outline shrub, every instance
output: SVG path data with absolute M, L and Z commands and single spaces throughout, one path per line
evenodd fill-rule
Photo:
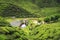
M 13 27 L 1 27 L 0 30 L 0 40 L 6 40 L 4 39 L 9 40 L 13 40 L 22 39 L 23 40 L 28 39 L 27 36 L 27 35 L 23 30 L 19 28 L 20 29 Z M 5 38 L 5 36 L 6 36 L 6 37 Z
M 1 35 L 0 33 L 0 40 L 5 40 L 6 38 L 6 36 L 5 35 Z
M 55 17 L 56 19 L 60 18 L 60 15 L 55 15 Z
M 47 18 L 44 19 L 45 22 L 49 23 L 51 19 L 47 17 Z
M 39 26 L 36 28 L 32 30 L 32 35 L 33 33 L 32 38 L 34 40 L 59 40 L 60 38 L 60 23 L 57 23 L 53 24 L 47 24 Z
M 55 21 L 55 19 L 56 21 L 55 16 L 51 16 L 51 21 Z
M 59 17 L 60 19 L 60 15 L 53 15 L 53 16 L 45 18 L 44 21 L 47 23 L 52 22 L 54 22 L 58 21 Z
M 5 18 L 0 17 L 0 26 L 10 26 L 10 25 L 6 20 Z
M 59 17 L 60 19 L 60 15 L 55 15 L 51 16 L 51 21 L 55 22 L 58 21 Z

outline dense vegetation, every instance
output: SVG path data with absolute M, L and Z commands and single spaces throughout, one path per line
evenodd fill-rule
M 0 24 L 0 40 L 59 40 L 60 38 L 60 18 L 57 22 L 53 23 L 49 24 L 51 23 L 47 24 L 44 24 L 38 25 L 31 23 L 34 21 L 30 20 L 29 19 L 29 23 L 27 27 L 25 28 L 17 27 L 13 27 L 9 25 L 7 25 L 10 24 L 8 22 L 8 21 L 5 20 L 6 18 L 1 18 L 3 17 L 0 18 L 2 21 L 1 20 L 2 24 L 3 22 L 2 26 Z M 4 23 L 5 23 L 5 25 L 3 25 Z M 6 24 L 7 22 L 8 23 L 8 24 L 7 24 Z M 38 21 L 39 21 L 39 20 L 38 19 Z M 41 21 L 41 20 L 40 19 L 40 21 Z M 32 24 L 32 25 L 31 26 L 31 24 Z M 4 20 L 3 20 L 3 19 L 4 19 Z
M 60 40 L 60 0 L 0 0 L 0 40 Z M 13 20 L 13 21 L 15 20 L 11 18 L 15 17 L 17 17 L 15 18 L 20 20 L 20 18 L 31 18 L 29 21 L 28 19 L 28 25 L 24 28 L 18 27 L 14 27 L 10 25 L 11 20 Z M 32 22 L 32 17 L 33 18 L 37 18 L 38 23 L 39 22 L 41 22 L 41 24 L 39 25 L 33 23 L 34 20 L 36 20 L 36 19 L 33 20 Z
M 0 15 L 4 17 L 9 17 L 14 16 L 22 18 L 26 18 L 30 17 L 28 18 L 34 17 L 32 18 L 42 17 L 49 16 L 55 14 L 59 14 L 60 12 L 60 4 L 59 6 L 60 2 L 59 4 L 60 1 L 58 0 L 37 0 L 39 1 L 35 0 L 0 0 Z
M 50 17 L 47 17 L 43 20 L 47 23 L 54 22 L 57 22 L 60 17 L 60 15 L 54 15 Z

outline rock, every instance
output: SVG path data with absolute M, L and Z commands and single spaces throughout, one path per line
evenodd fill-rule
M 21 23 L 20 20 L 17 20 L 10 22 L 11 27 L 12 26 L 16 26 L 14 27 L 20 26 Z

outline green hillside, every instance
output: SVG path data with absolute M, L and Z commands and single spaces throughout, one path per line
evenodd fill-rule
M 9 14 L 11 18 L 11 16 L 21 17 L 20 18 L 34 17 L 33 18 L 36 17 L 37 18 L 38 17 L 39 18 L 39 17 L 49 16 L 54 14 L 59 14 L 60 12 L 59 11 L 60 11 L 60 6 L 59 6 L 59 3 L 57 3 L 56 1 L 47 1 L 48 3 L 46 4 L 46 2 L 44 2 L 44 0 L 41 1 L 39 0 L 37 1 L 37 0 L 31 0 L 29 1 L 29 0 L 19 0 L 17 1 L 17 0 L 0 0 L 0 10 L 1 12 L 0 13 L 1 14 L 1 17 L 3 15 L 5 16 L 4 14 Z M 6 15 L 6 17 L 8 17 L 8 15 Z M 6 11 L 9 11 L 6 13 Z M 41 3 L 41 6 L 40 3 Z M 49 15 L 46 14 L 49 14 Z M 51 2 L 53 2 L 51 3 Z M 52 6 L 50 7 L 50 6 Z M 44 3 L 43 2 L 44 2 Z M 50 3 L 49 3 L 50 2 Z M 11 10 L 11 11 L 10 11 Z M 25 16 L 26 15 L 26 16 Z
M 60 40 L 60 0 L 0 0 L 0 40 Z
M 24 17 L 26 15 L 27 17 L 37 17 L 38 14 L 35 13 L 37 9 L 37 11 L 39 11 L 39 9 L 38 6 L 36 6 L 35 4 L 32 4 L 31 2 L 23 2 L 23 1 L 21 3 L 19 3 L 15 1 L 13 3 L 11 1 L 1 1 L 2 4 L 3 4 L 3 6 L 9 6 L 5 8 L 3 8 L 8 10 L 12 9 L 12 11 L 11 11 L 10 12 L 8 11 L 9 14 L 11 12 L 12 14 L 10 15 L 16 14 L 21 17 L 22 14 L 22 17 Z M 15 8 L 13 9 L 12 8 L 8 9 L 10 4 L 13 8 L 15 4 Z M 19 11 L 19 9 L 21 9 L 21 12 Z M 5 14 L 5 12 L 3 11 L 4 13 L 1 14 Z M 16 13 L 13 12 L 15 11 Z M 6 4 L 6 5 L 4 5 L 4 4 Z M 7 5 L 8 3 L 9 5 Z M 22 13 L 22 11 L 24 12 Z M 7 2 L 5 3 L 5 2 Z M 19 7 L 17 8 L 17 7 Z M 18 8 L 20 8 L 18 9 Z M 5 11 L 7 11 L 5 10 Z M 21 14 L 19 15 L 19 14 Z M 8 2 L 9 2 L 9 3 Z M 2 7 L 2 6 L 1 6 Z M 16 8 L 16 9 L 15 9 Z M 16 10 L 17 9 L 17 10 Z M 17 10 L 18 10 L 18 11 Z M 27 15 L 26 14 L 27 14 Z

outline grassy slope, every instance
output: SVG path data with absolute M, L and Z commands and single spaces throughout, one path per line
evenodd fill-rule
M 53 7 L 49 8 L 43 8 L 41 11 L 41 15 L 44 16 L 48 16 L 56 14 L 60 14 L 59 10 L 60 12 L 60 7 Z
M 12 3 L 13 5 L 17 5 L 17 6 L 22 8 L 26 10 L 28 11 L 26 12 L 29 12 L 34 15 L 38 15 L 38 13 L 36 13 L 40 11 L 40 10 L 38 6 L 30 2 L 20 2 L 22 3 L 18 2 L 13 1 L 15 2 L 11 1 L 13 2 L 9 1 L 5 1 L 7 0 L 3 1 L 0 1 L 2 3 Z
M 17 6 L 24 9 L 28 12 L 30 12 L 30 13 L 39 17 L 50 16 L 51 15 L 58 14 L 58 12 L 60 8 L 60 7 L 56 7 L 44 8 L 40 8 L 35 4 L 31 3 L 33 2 L 28 1 L 18 0 L 19 1 L 13 0 L 14 1 L 10 0 L 11 1 L 5 0 L 0 0 L 1 3 L 10 3 L 14 5 L 18 5 Z M 60 13 L 60 12 L 59 11 L 59 13 Z

